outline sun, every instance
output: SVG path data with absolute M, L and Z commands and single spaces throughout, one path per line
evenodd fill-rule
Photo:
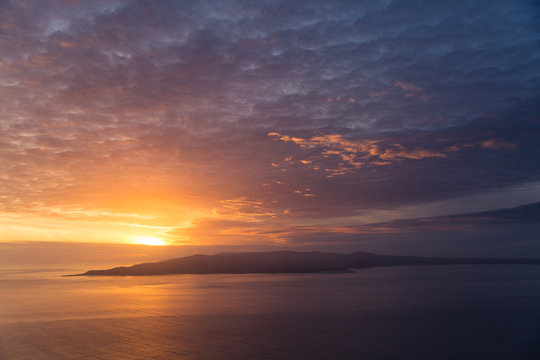
M 152 236 L 133 236 L 132 239 L 133 242 L 138 244 L 154 246 L 163 246 L 168 244 L 165 241 L 158 237 Z

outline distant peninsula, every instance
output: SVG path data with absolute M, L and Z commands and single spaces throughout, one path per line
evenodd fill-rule
M 353 269 L 387 266 L 453 265 L 468 264 L 529 264 L 540 265 L 540 259 L 526 258 L 457 258 L 379 255 L 366 252 L 357 252 L 346 254 L 315 252 L 273 251 L 269 252 L 223 253 L 212 255 L 195 255 L 157 262 L 143 263 L 127 267 L 119 267 L 103 270 L 90 270 L 82 274 L 68 275 L 69 276 L 133 276 L 179 274 L 236 274 L 259 273 L 313 273 L 336 272 L 349 272 Z

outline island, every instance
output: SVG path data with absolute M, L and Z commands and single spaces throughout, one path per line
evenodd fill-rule
M 127 267 L 123 266 L 104 270 L 90 270 L 84 273 L 67 276 L 133 276 L 179 274 L 236 274 L 259 273 L 315 273 L 350 272 L 354 269 L 387 266 L 453 265 L 476 264 L 527 264 L 540 265 L 540 259 L 532 258 L 459 258 L 381 255 L 361 251 L 348 254 L 317 252 L 272 251 L 268 252 L 223 253 L 212 255 L 195 255 L 156 262 L 143 263 Z

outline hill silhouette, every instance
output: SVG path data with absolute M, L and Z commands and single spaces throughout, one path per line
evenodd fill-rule
M 386 266 L 402 266 L 477 264 L 531 264 L 540 265 L 540 259 L 484 258 L 459 258 L 380 255 L 364 252 L 356 252 L 348 254 L 342 254 L 319 252 L 274 251 L 274 252 L 223 253 L 212 255 L 195 255 L 157 262 L 143 263 L 127 267 L 119 267 L 103 270 L 90 270 L 84 273 L 70 276 L 129 276 L 179 274 L 234 274 L 257 273 L 309 273 L 332 272 L 348 272 L 352 269 Z

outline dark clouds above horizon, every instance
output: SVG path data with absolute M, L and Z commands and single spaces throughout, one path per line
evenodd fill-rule
M 0 1 L 0 211 L 7 216 L 32 214 L 70 218 L 88 215 L 137 219 L 173 228 L 191 221 L 191 227 L 169 231 L 169 236 L 182 232 L 234 234 L 236 221 L 246 221 L 279 229 L 325 222 L 333 225 L 350 226 L 391 217 L 412 216 L 415 210 L 436 202 L 459 201 L 463 204 L 438 213 L 469 211 L 470 197 L 500 193 L 503 199 L 489 208 L 507 207 L 518 188 L 536 187 L 540 179 L 540 8 L 535 1 L 271 1 L 58 1 Z M 368 217 L 376 211 L 387 212 L 381 219 Z M 249 243 L 251 235 L 237 234 Z

